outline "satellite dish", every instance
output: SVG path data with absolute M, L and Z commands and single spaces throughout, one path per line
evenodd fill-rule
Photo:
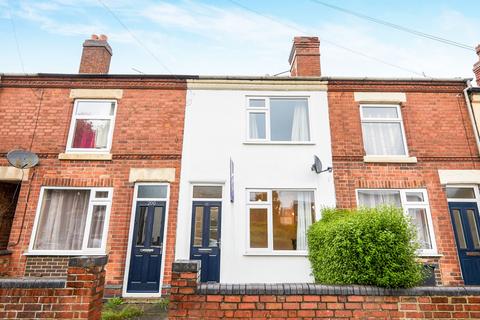
M 311 170 L 316 172 L 318 174 L 328 171 L 328 172 L 332 172 L 332 167 L 328 167 L 324 170 L 322 170 L 323 166 L 322 167 L 322 163 L 318 156 L 314 155 L 314 162 L 311 168 Z
M 24 169 L 33 167 L 37 165 L 39 161 L 39 160 L 38 156 L 34 153 L 30 151 L 24 150 L 13 150 L 9 152 L 8 152 L 7 156 L 6 156 L 9 163 L 13 166 L 20 169 Z

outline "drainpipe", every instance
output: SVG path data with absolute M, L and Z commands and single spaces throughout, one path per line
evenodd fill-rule
M 475 117 L 473 113 L 473 109 L 468 92 L 471 87 L 472 89 L 471 81 L 467 79 L 467 86 L 463 91 L 467 106 L 468 111 L 470 118 L 474 131 L 475 138 L 477 146 L 477 152 L 479 152 L 480 154 L 480 141 L 478 128 L 477 123 Z

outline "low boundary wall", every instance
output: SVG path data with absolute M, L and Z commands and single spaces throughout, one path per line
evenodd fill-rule
M 413 319 L 417 318 L 450 319 L 480 319 L 480 287 L 420 287 L 408 289 L 388 289 L 365 286 L 330 286 L 314 284 L 199 284 L 200 261 L 178 261 L 173 264 L 172 283 L 168 319 L 179 318 L 197 319 L 250 318 L 301 319 L 324 318 L 367 319 Z
M 107 256 L 85 257 L 70 257 L 66 278 L 0 278 L 0 319 L 39 319 L 44 318 L 53 319 L 101 319 L 102 302 L 105 277 L 104 267 L 107 261 Z

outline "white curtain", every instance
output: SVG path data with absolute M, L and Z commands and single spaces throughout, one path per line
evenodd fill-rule
M 88 248 L 101 248 L 104 226 L 106 207 L 105 205 L 93 205 L 93 209 L 90 232 L 88 243 Z
M 292 123 L 291 141 L 309 141 L 308 111 L 307 106 L 303 100 L 297 102 L 297 104 L 294 108 Z
M 86 190 L 55 190 L 49 189 L 44 191 L 44 196 L 34 244 L 34 249 L 39 250 L 79 250 L 82 248 L 90 191 Z
M 421 208 L 411 208 L 407 210 L 412 219 L 413 224 L 417 227 L 417 237 L 419 242 L 422 249 L 432 249 L 430 237 L 428 229 L 428 224 L 425 209 Z
M 298 192 L 297 199 L 297 218 L 298 216 L 297 225 L 297 250 L 307 250 L 307 236 L 306 236 L 308 228 L 312 223 L 312 212 L 313 192 Z
M 359 202 L 360 206 L 369 207 L 375 207 L 379 205 L 393 205 L 401 208 L 401 202 L 400 195 L 399 191 L 379 190 L 373 190 L 371 191 L 367 190 L 363 190 L 358 192 Z
M 249 138 L 252 139 L 259 139 L 259 129 L 257 123 L 257 114 L 255 113 L 249 113 Z
M 108 143 L 108 139 L 110 123 L 110 120 L 93 120 L 93 127 L 95 134 L 95 148 L 106 148 Z
M 365 122 L 362 124 L 364 141 L 364 145 L 367 155 L 405 155 L 404 143 L 401 130 L 401 126 L 399 122 L 391 123 L 369 122 Z

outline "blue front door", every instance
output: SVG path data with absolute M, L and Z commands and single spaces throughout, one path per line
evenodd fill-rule
M 131 255 L 127 288 L 127 293 L 158 293 L 160 285 L 160 277 L 162 260 L 163 244 L 163 238 L 165 222 L 165 201 L 138 201 L 136 204 L 136 209 L 131 251 Z
M 480 222 L 478 208 L 476 203 L 451 202 L 449 205 L 452 222 L 455 234 L 458 253 L 464 281 L 466 285 L 480 285 Z
M 220 274 L 220 250 L 221 228 L 221 201 L 193 201 L 192 224 L 190 259 L 201 260 L 201 282 L 219 282 Z

